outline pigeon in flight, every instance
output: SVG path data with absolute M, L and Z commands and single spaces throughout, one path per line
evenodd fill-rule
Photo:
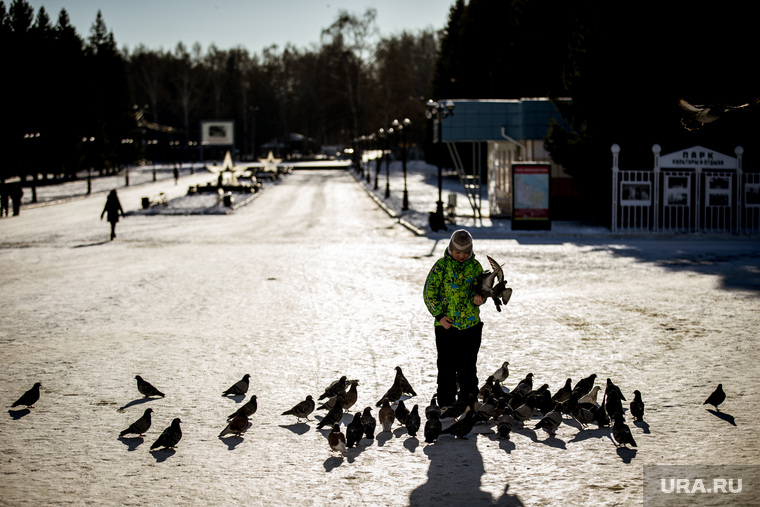
M 250 375 L 246 374 L 238 381 L 222 393 L 222 396 L 239 396 L 244 395 L 247 393 L 249 386 L 249 381 Z
M 352 448 L 361 440 L 364 430 L 361 419 L 362 413 L 360 412 L 356 412 L 351 422 L 347 425 L 346 430 L 346 444 L 348 448 Z
M 256 395 L 252 395 L 248 402 L 247 402 L 242 406 L 235 412 L 229 415 L 227 418 L 228 421 L 236 416 L 241 415 L 250 418 L 257 410 L 257 399 Z
M 249 421 L 248 417 L 243 414 L 236 414 L 230 421 L 227 426 L 223 429 L 219 435 L 219 438 L 226 436 L 224 435 L 232 434 L 239 437 L 242 433 L 246 431 L 249 425 Z
M 297 417 L 297 422 L 300 422 L 300 419 L 304 418 L 309 421 L 308 415 L 312 413 L 315 409 L 315 403 L 311 395 L 307 395 L 306 399 L 300 402 L 290 409 L 282 413 L 282 415 L 292 415 Z
M 716 104 L 708 105 L 693 105 L 683 99 L 679 99 L 679 105 L 683 110 L 685 114 L 682 118 L 681 123 L 686 129 L 691 131 L 700 129 L 705 125 L 713 122 L 723 117 L 727 114 L 731 114 L 738 111 L 747 110 L 748 108 L 756 106 L 760 104 L 760 97 L 752 102 L 739 105 Z
M 633 417 L 634 421 L 643 421 L 644 409 L 644 403 L 641 394 L 639 390 L 634 390 L 634 398 L 631 402 L 629 406 L 630 408 L 630 412 Z
M 486 256 L 493 270 L 484 270 L 477 278 L 475 284 L 475 291 L 485 299 L 492 298 L 496 307 L 497 311 L 501 312 L 501 304 L 506 305 L 511 297 L 512 293 L 512 289 L 506 287 L 506 281 L 501 267 L 491 256 Z
M 143 379 L 140 375 L 136 375 L 135 377 L 137 384 L 138 391 L 146 397 L 157 396 L 164 397 L 165 395 L 151 384 Z
M 717 387 L 713 393 L 711 393 L 709 397 L 705 400 L 703 404 L 709 404 L 714 406 L 717 411 L 721 410 L 717 407 L 725 401 L 726 395 L 724 391 L 723 391 L 722 383 L 717 385 Z
M 395 419 L 395 411 L 391 408 L 389 398 L 383 398 L 381 407 L 378 414 L 378 418 L 380 423 L 383 428 L 383 431 L 390 431 L 393 423 Z
M 332 426 L 332 430 L 328 436 L 328 442 L 330 447 L 332 451 L 337 452 L 342 456 L 346 449 L 346 438 L 344 434 L 340 429 L 340 423 L 336 423 Z
M 439 412 L 433 411 L 427 415 L 426 425 L 425 423 L 424 431 L 425 443 L 432 443 L 436 441 L 442 430 L 442 424 L 440 420 Z
M 126 429 L 120 432 L 119 436 L 120 438 L 127 434 L 136 434 L 140 436 L 144 436 L 143 434 L 147 432 L 151 425 L 151 415 L 154 409 L 148 408 L 144 411 L 142 416 L 134 422 Z
M 617 447 L 626 447 L 627 443 L 637 448 L 637 445 L 632 435 L 629 427 L 625 424 L 623 415 L 620 413 L 615 414 L 612 431 L 612 435 Z
M 40 391 L 41 383 L 37 382 L 16 401 L 10 407 L 25 406 L 31 408 L 38 400 L 40 396 Z
M 374 417 L 371 413 L 371 409 L 368 405 L 364 410 L 362 414 L 361 420 L 365 436 L 370 440 L 374 438 L 374 434 L 377 422 Z
M 163 447 L 163 448 L 170 449 L 175 447 L 182 437 L 182 432 L 180 426 L 181 421 L 180 418 L 175 418 L 172 422 L 170 426 L 166 428 L 154 443 L 150 447 L 151 450 Z

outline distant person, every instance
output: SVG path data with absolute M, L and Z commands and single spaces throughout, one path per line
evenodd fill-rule
M 23 194 L 23 189 L 19 183 L 14 183 L 10 189 L 10 198 L 12 202 L 13 212 L 13 216 L 18 216 L 20 212 L 20 208 L 22 200 Z
M 8 216 L 9 206 L 9 200 L 8 185 L 4 182 L 0 182 L 0 216 Z
M 179 172 L 177 164 L 175 164 L 173 169 L 173 173 L 175 185 L 177 185 L 178 184 Z
M 115 227 L 116 229 L 116 224 L 119 220 L 119 216 L 125 216 L 115 189 L 112 189 L 108 195 L 105 206 L 101 214 L 100 219 L 102 220 L 104 215 L 107 213 L 107 219 L 111 226 L 111 234 L 110 239 L 113 240 L 116 238 Z

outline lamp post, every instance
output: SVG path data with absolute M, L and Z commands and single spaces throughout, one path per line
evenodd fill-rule
M 384 128 L 379 128 L 377 135 L 377 148 L 378 154 L 382 153 L 382 149 L 381 145 L 382 141 L 386 134 Z M 382 160 L 382 156 L 376 156 L 376 168 L 374 184 L 374 189 L 377 190 L 378 188 L 378 182 L 380 167 Z
M 394 132 L 394 129 L 392 127 L 387 130 L 385 148 L 385 154 L 386 178 L 385 199 L 388 199 L 390 197 L 389 174 L 389 167 L 391 155 L 390 146 L 390 140 L 391 136 Z
M 366 175 L 366 181 L 369 185 L 370 182 L 371 170 L 371 161 L 369 156 L 367 160 Z M 377 136 L 373 133 L 368 136 L 367 135 L 369 150 L 375 146 L 376 137 Z
M 426 103 L 426 117 L 435 121 L 437 125 L 437 132 L 433 143 L 441 142 L 442 134 L 442 120 L 448 116 L 453 115 L 454 105 L 453 101 L 447 101 L 443 103 L 429 99 Z M 442 186 L 442 168 L 439 162 L 438 167 L 438 198 L 436 212 L 430 218 L 430 223 L 432 230 L 446 229 L 445 222 L 443 215 Z
M 394 120 L 392 124 L 397 131 L 401 133 L 402 151 L 402 165 L 404 188 L 403 188 L 402 211 L 406 211 L 409 210 L 407 180 L 407 150 L 406 133 L 412 122 L 408 118 L 404 118 L 404 120 L 400 122 L 398 120 Z

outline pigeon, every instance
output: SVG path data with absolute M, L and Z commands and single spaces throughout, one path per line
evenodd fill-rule
M 339 423 L 342 418 L 343 414 L 343 403 L 342 398 L 339 397 L 333 407 L 319 423 L 318 422 L 317 428 L 320 429 L 325 426 L 334 424 Z
M 497 432 L 500 438 L 504 438 L 509 439 L 509 435 L 512 430 L 514 423 L 514 418 L 509 411 L 505 411 L 497 420 Z
M 297 417 L 297 422 L 300 422 L 300 419 L 304 418 L 309 421 L 308 415 L 312 413 L 315 409 L 315 403 L 311 395 L 307 395 L 306 399 L 300 402 L 290 409 L 282 413 L 282 415 L 292 415 Z
M 494 397 L 491 394 L 488 399 L 476 410 L 474 417 L 476 423 L 484 423 L 489 421 L 494 415 L 496 407 L 496 402 Z
M 342 456 L 346 449 L 346 439 L 345 434 L 341 432 L 339 423 L 335 423 L 332 427 L 332 430 L 328 436 L 328 442 L 330 447 L 332 451 L 337 452 Z
M 634 397 L 633 401 L 631 401 L 629 406 L 631 415 L 633 416 L 634 421 L 643 421 L 644 409 L 644 403 L 642 399 L 641 394 L 639 390 L 634 390 Z
M 717 407 L 725 401 L 726 395 L 724 391 L 721 383 L 717 387 L 713 393 L 705 400 L 703 404 L 709 404 L 714 406 L 717 411 L 721 410 Z
M 426 423 L 424 429 L 424 435 L 426 443 L 432 443 L 436 441 L 442 430 L 442 426 L 438 412 L 434 411 L 429 413 L 427 417 Z
M 375 418 L 371 415 L 371 409 L 368 405 L 364 410 L 362 414 L 361 420 L 364 432 L 366 438 L 370 439 L 374 439 L 374 434 L 377 422 Z
M 562 421 L 562 418 L 560 410 L 560 403 L 556 404 L 554 409 L 547 413 L 534 427 L 534 429 L 542 429 L 547 432 L 550 436 L 554 436 L 558 427 L 559 427 Z
M 230 387 L 222 393 L 222 396 L 237 396 L 244 395 L 247 393 L 249 386 L 249 381 L 250 375 L 246 374 L 237 382 Z
M 583 378 L 577 382 L 572 391 L 579 394 L 579 398 L 591 391 L 594 385 L 595 380 L 597 375 L 592 373 L 590 376 Z
M 327 387 L 322 395 L 317 400 L 327 399 L 341 394 L 345 395 L 346 391 L 347 376 L 341 376 L 339 380 L 333 382 Z
M 590 392 L 580 397 L 578 400 L 579 403 L 591 403 L 598 406 L 597 400 L 598 392 L 602 389 L 598 386 L 594 386 Z
M 531 418 L 535 410 L 534 401 L 533 399 L 526 399 L 525 403 L 513 410 L 513 416 L 516 421 L 523 422 Z
M 607 377 L 607 382 L 605 390 L 605 396 L 608 392 L 612 391 L 616 391 L 618 395 L 620 400 L 625 401 L 627 401 L 619 387 L 614 384 L 609 377 L 608 379 Z
M 484 400 L 489 396 L 493 394 L 493 389 L 495 380 L 493 376 L 489 376 L 483 386 L 479 390 L 477 397 Z
M 562 387 L 551 397 L 551 401 L 556 402 L 563 402 L 569 399 L 572 392 L 572 384 L 571 378 L 567 378 L 565 383 L 563 387 Z
M 137 384 L 138 391 L 146 397 L 155 396 L 165 397 L 165 395 L 151 384 L 143 379 L 140 375 L 136 375 L 135 377 Z
M 395 411 L 391 408 L 389 399 L 385 397 L 382 401 L 382 405 L 379 411 L 378 416 L 379 421 L 384 431 L 390 431 L 393 423 L 395 419 Z
M 540 411 L 544 415 L 554 409 L 557 402 L 552 402 L 548 384 L 544 384 L 539 389 L 529 393 L 526 399 L 531 399 L 532 405 Z
M 165 429 L 154 443 L 150 447 L 151 450 L 162 447 L 167 449 L 174 448 L 180 440 L 182 436 L 182 432 L 180 426 L 181 421 L 180 418 L 175 418 L 172 422 L 170 426 Z
M 593 407 L 589 409 L 594 413 L 597 424 L 601 427 L 605 427 L 610 424 L 610 420 L 606 412 L 605 401 L 604 403 L 604 399 L 602 405 L 598 407 Z
M 466 411 L 467 405 L 463 400 L 456 400 L 453 405 L 442 411 L 440 418 L 442 419 L 459 417 L 461 415 Z
M 496 401 L 496 404 L 494 408 L 493 419 L 497 421 L 502 414 L 506 411 L 508 406 L 508 402 L 506 398 L 501 398 Z
M 399 400 L 399 401 L 395 410 L 395 419 L 402 425 L 404 425 L 407 417 L 410 412 L 405 405 L 403 400 Z
M 417 433 L 420 428 L 421 423 L 421 419 L 418 412 L 420 407 L 416 404 L 415 404 L 409 414 L 408 414 L 404 423 L 405 426 L 409 435 L 416 438 Z
M 533 373 L 528 373 L 524 379 L 520 381 L 516 387 L 515 387 L 514 391 L 521 393 L 523 395 L 527 395 L 533 388 Z
M 232 434 L 239 437 L 241 434 L 247 430 L 249 423 L 248 417 L 242 414 L 236 414 L 231 420 L 226 427 L 219 435 L 219 439 L 220 438 L 228 434 Z
M 351 422 L 347 425 L 346 430 L 346 444 L 348 448 L 352 448 L 356 444 L 358 444 L 362 437 L 364 433 L 364 429 L 361 421 L 362 413 L 360 412 L 356 412 Z
M 627 443 L 637 448 L 637 445 L 632 435 L 629 427 L 625 424 L 623 415 L 620 413 L 615 414 L 612 432 L 612 436 L 617 447 L 626 447 Z
M 474 415 L 474 411 L 468 406 L 463 417 L 456 421 L 448 427 L 442 430 L 440 434 L 450 434 L 460 439 L 467 439 L 467 435 L 471 432 L 475 424 Z
M 377 408 L 381 406 L 383 402 L 383 399 L 387 398 L 391 403 L 395 402 L 399 400 L 403 394 L 403 388 L 400 380 L 397 374 L 391 387 L 376 404 Z
M 151 425 L 151 414 L 154 410 L 148 407 L 144 412 L 142 416 L 134 422 L 126 429 L 120 432 L 119 436 L 120 438 L 127 434 L 137 434 L 140 436 L 147 432 Z
M 493 380 L 500 382 L 504 382 L 509 375 L 508 366 L 509 365 L 508 361 L 505 361 L 500 368 L 499 368 L 492 374 Z
M 344 410 L 348 410 L 356 403 L 358 396 L 357 387 L 360 381 L 356 380 L 350 380 L 349 383 L 349 388 L 345 395 L 344 406 Z
M 441 409 L 439 405 L 438 407 L 437 400 L 437 395 L 433 395 L 433 396 L 430 403 L 425 409 L 425 414 L 426 418 L 429 418 L 431 413 L 436 412 L 440 417 L 441 411 Z
M 605 409 L 608 416 L 613 420 L 616 414 L 623 414 L 623 406 L 618 394 L 615 390 L 613 390 L 606 394 L 605 395 Z
M 580 423 L 582 428 L 586 429 L 588 425 L 596 420 L 596 412 L 592 409 L 596 406 L 585 403 L 580 403 L 576 396 L 574 396 L 566 402 L 570 414 Z
M 31 408 L 38 400 L 40 396 L 40 391 L 41 383 L 37 382 L 16 401 L 10 407 L 23 406 L 21 405 Z
M 501 312 L 501 304 L 506 305 L 511 297 L 512 293 L 512 289 L 506 287 L 506 281 L 501 267 L 491 256 L 486 256 L 493 270 L 494 271 L 487 270 L 483 271 L 477 278 L 475 284 L 475 291 L 486 300 L 489 297 L 493 299 L 497 311 Z M 499 281 L 494 284 L 497 279 Z
M 706 124 L 711 123 L 730 113 L 747 109 L 760 104 L 760 97 L 752 102 L 734 106 L 725 104 L 701 105 L 692 105 L 683 99 L 679 99 L 679 106 L 684 110 L 685 114 L 681 121 L 684 128 L 691 131 L 700 129 Z
M 409 396 L 416 396 L 417 394 L 412 387 L 404 375 L 402 370 L 400 366 L 395 367 L 396 373 L 396 378 L 399 382 L 402 390 L 402 394 L 405 394 Z
M 322 403 L 315 408 L 318 410 L 329 410 L 333 408 L 335 404 L 339 397 L 345 401 L 345 394 L 340 394 L 342 395 L 337 395 L 333 396 L 326 401 Z
M 256 395 L 252 395 L 248 402 L 243 405 L 235 412 L 229 415 L 227 418 L 228 421 L 236 416 L 241 415 L 250 418 L 257 410 L 257 399 Z

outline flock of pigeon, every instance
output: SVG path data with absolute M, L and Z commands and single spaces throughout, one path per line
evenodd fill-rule
M 315 410 L 327 410 L 326 415 L 317 423 L 317 430 L 329 426 L 328 443 L 332 451 L 342 454 L 365 438 L 373 440 L 378 422 L 384 432 L 390 432 L 396 421 L 407 430 L 408 435 L 415 438 L 422 427 L 425 443 L 435 443 L 440 435 L 450 435 L 465 440 L 477 424 L 496 424 L 496 431 L 500 438 L 508 439 L 513 428 L 526 426 L 533 417 L 540 417 L 533 429 L 542 429 L 552 437 L 567 415 L 586 429 L 592 422 L 600 427 L 612 426 L 611 434 L 616 447 L 637 446 L 624 415 L 623 401 L 627 401 L 621 390 L 608 377 L 601 403 L 597 401 L 601 386 L 595 386 L 596 373 L 584 378 L 573 385 L 570 378 L 552 395 L 547 384 L 533 389 L 533 373 L 528 373 L 513 389 L 505 388 L 503 384 L 509 375 L 509 364 L 506 360 L 486 381 L 477 395 L 472 394 L 467 401 L 459 400 L 449 407 L 439 407 L 435 394 L 424 410 L 426 421 L 423 428 L 417 403 L 409 411 L 402 397 L 418 395 L 397 365 L 393 384 L 377 403 L 377 420 L 372 414 L 371 405 L 355 413 L 343 432 L 341 428 L 341 420 L 357 402 L 359 381 L 343 376 L 329 385 L 317 400 L 324 400 L 319 406 L 311 395 L 281 414 L 307 420 Z M 227 417 L 227 426 L 219 433 L 220 438 L 230 435 L 240 436 L 249 428 L 251 416 L 257 411 L 257 397 L 253 394 L 247 402 Z M 175 418 L 150 447 L 150 449 L 173 449 L 182 437 L 179 418 Z M 140 418 L 119 433 L 119 439 L 131 434 L 142 436 L 150 429 L 152 409 L 148 407 Z M 41 383 L 37 382 L 10 407 L 25 406 L 30 409 L 39 400 Z M 643 421 L 645 407 L 640 391 L 635 390 L 628 409 L 634 421 Z M 164 393 L 137 374 L 137 390 L 145 397 L 164 397 Z M 221 396 L 243 396 L 248 392 L 250 375 L 245 376 L 223 392 Z M 727 398 L 720 383 L 716 389 L 703 403 L 718 407 Z M 445 428 L 441 420 L 452 419 Z

